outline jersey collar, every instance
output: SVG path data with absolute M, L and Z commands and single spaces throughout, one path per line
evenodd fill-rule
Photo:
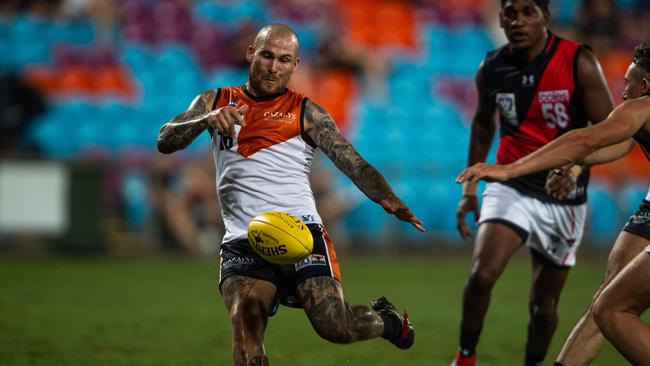
M 248 84 L 245 84 L 241 86 L 241 88 L 246 95 L 254 101 L 257 102 L 261 102 L 271 100 L 288 92 L 289 90 L 287 87 L 283 88 L 280 92 L 273 94 L 261 97 L 258 97 L 252 94 L 248 91 L 246 85 Z

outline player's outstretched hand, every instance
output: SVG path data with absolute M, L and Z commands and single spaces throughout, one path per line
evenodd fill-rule
M 235 131 L 234 125 L 239 124 L 245 126 L 244 116 L 250 108 L 245 104 L 238 108 L 231 106 L 222 107 L 210 112 L 206 115 L 206 119 L 210 127 L 218 130 L 220 135 L 234 137 Z
M 467 168 L 457 177 L 456 182 L 461 183 L 467 182 L 472 183 L 476 183 L 480 180 L 484 180 L 489 182 L 494 181 L 505 181 L 510 178 L 509 165 L 495 165 L 483 163 L 479 163 Z
M 389 213 L 396 216 L 398 218 L 403 221 L 411 223 L 417 229 L 422 232 L 426 231 L 421 220 L 416 217 L 411 211 L 397 196 L 392 196 L 389 198 L 381 201 L 380 203 L 384 210 Z
M 472 236 L 472 231 L 466 223 L 465 218 L 468 212 L 474 212 L 474 220 L 478 222 L 479 216 L 479 204 L 477 196 L 474 194 L 467 194 L 462 196 L 462 197 L 458 204 L 457 211 L 457 228 L 463 240 Z
M 566 169 L 558 168 L 550 171 L 547 177 L 545 188 L 547 194 L 556 199 L 564 199 L 576 187 L 577 177 L 571 169 Z

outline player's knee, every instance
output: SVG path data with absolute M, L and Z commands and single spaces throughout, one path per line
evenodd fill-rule
M 594 320 L 601 331 L 606 335 L 611 327 L 612 318 L 614 318 L 614 314 L 613 310 L 609 307 L 605 298 L 601 295 L 596 298 L 593 305 L 593 316 Z
M 499 271 L 489 268 L 478 268 L 473 270 L 470 276 L 469 282 L 471 287 L 485 290 L 489 290 L 493 287 L 497 280 L 499 276 Z
M 238 325 L 242 325 L 250 329 L 263 328 L 265 320 L 268 315 L 266 312 L 264 302 L 258 297 L 254 295 L 239 299 L 232 304 L 230 308 L 230 315 L 232 323 Z
M 529 309 L 530 315 L 533 320 L 538 320 L 544 322 L 551 322 L 558 318 L 557 307 L 557 303 L 556 299 L 550 299 L 545 301 L 534 301 L 529 304 Z

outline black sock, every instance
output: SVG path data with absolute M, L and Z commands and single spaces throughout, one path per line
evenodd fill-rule
M 559 362 L 556 362 L 552 365 L 555 366 L 565 366 L 565 365 Z
M 525 366 L 541 366 L 545 355 L 543 355 L 535 354 L 526 349 L 525 362 Z
M 382 332 L 382 337 L 386 339 L 391 340 L 397 339 L 400 335 L 402 331 L 402 323 L 396 317 L 382 314 L 379 314 L 383 321 L 384 325 L 383 334 Z
M 481 330 L 475 331 L 468 331 L 461 329 L 460 342 L 460 351 L 463 356 L 467 357 L 472 356 L 475 352 L 478 341 L 480 336 Z

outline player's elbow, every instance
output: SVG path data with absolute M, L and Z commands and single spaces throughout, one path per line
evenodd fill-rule
M 170 154 L 176 151 L 178 149 L 176 149 L 164 139 L 162 135 L 158 137 L 157 142 L 157 150 L 161 153 L 166 154 Z
M 172 152 L 170 148 L 162 141 L 160 137 L 157 140 L 157 148 L 158 152 L 165 154 L 169 154 Z
M 161 129 L 159 135 L 157 139 L 157 150 L 161 153 L 166 154 L 170 154 L 177 150 L 169 141 L 169 134 L 167 130 L 167 123 Z

